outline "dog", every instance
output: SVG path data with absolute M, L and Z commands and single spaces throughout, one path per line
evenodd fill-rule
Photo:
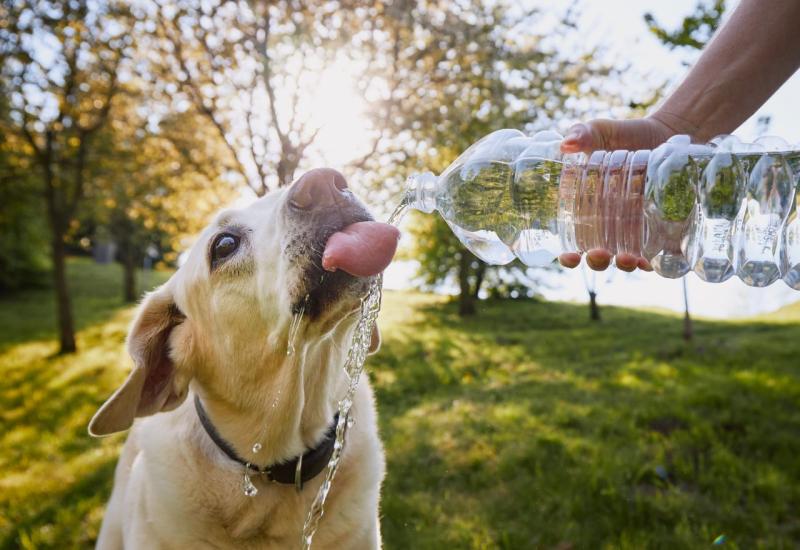
M 394 227 L 374 222 L 366 208 L 351 194 L 342 175 L 328 168 L 309 171 L 289 187 L 273 191 L 244 209 L 222 211 L 188 252 L 187 260 L 165 284 L 148 295 L 140 306 L 127 338 L 127 348 L 135 366 L 125 382 L 99 409 L 88 425 L 91 436 L 104 436 L 131 428 L 116 467 L 113 489 L 96 545 L 99 549 L 299 548 L 304 520 L 325 476 L 324 468 L 332 452 L 338 405 L 349 383 L 343 367 L 363 296 L 394 254 L 398 236 Z M 362 378 L 353 400 L 350 427 L 337 474 L 324 507 L 324 517 L 313 540 L 314 548 L 380 548 L 379 495 L 386 465 L 378 434 L 374 398 L 368 380 Z M 293 344 L 288 341 L 292 320 L 301 318 Z M 374 353 L 381 342 L 376 328 L 369 349 Z

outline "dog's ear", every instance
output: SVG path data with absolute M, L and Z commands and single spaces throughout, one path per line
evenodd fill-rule
M 89 424 L 89 433 L 94 436 L 103 436 L 126 430 L 131 426 L 135 418 L 173 409 L 183 402 L 187 394 L 189 377 L 177 372 L 170 354 L 170 336 L 174 329 L 184 321 L 185 317 L 174 303 L 172 292 L 165 286 L 150 294 L 141 306 L 128 336 L 127 346 L 134 363 L 134 368 L 124 383 L 98 410 Z
M 372 328 L 370 345 L 368 350 L 368 354 L 373 354 L 377 352 L 380 348 L 381 344 L 381 336 L 380 331 L 376 322 Z

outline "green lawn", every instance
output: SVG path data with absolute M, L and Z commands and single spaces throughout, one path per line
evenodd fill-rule
M 384 543 L 388 549 L 433 548 L 708 548 L 719 535 L 726 535 L 722 548 L 800 548 L 800 306 L 747 322 L 696 322 L 696 342 L 686 346 L 680 339 L 680 319 L 671 315 L 605 307 L 603 323 L 589 323 L 585 306 L 530 301 L 481 303 L 479 317 L 464 321 L 443 298 L 416 294 L 386 293 L 381 321 L 385 346 L 367 364 L 377 392 L 388 466 L 382 509 Z M 121 275 L 115 266 L 100 267 L 81 260 L 70 264 L 80 330 L 78 356 L 54 357 L 52 299 L 46 290 L 0 301 L 0 548 L 83 547 L 94 542 L 122 436 L 92 441 L 84 429 L 96 407 L 122 379 L 128 366 L 121 344 L 132 312 L 119 301 Z

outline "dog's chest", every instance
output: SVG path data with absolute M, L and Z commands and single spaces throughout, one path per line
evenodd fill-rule
M 249 497 L 243 493 L 241 473 L 216 464 L 195 447 L 179 445 L 171 447 L 164 445 L 157 454 L 152 453 L 153 449 L 146 449 L 134 470 L 142 470 L 128 480 L 134 483 L 141 478 L 148 480 L 141 483 L 141 491 L 129 493 L 133 500 L 139 500 L 142 506 L 132 508 L 142 510 L 149 523 L 158 526 L 156 537 L 172 547 L 196 547 L 201 540 L 216 548 L 261 549 L 298 547 L 300 541 L 305 513 L 318 487 L 317 483 L 308 484 L 300 494 L 292 486 L 265 482 L 257 478 L 253 480 L 259 490 L 257 496 Z M 149 443 L 155 443 L 155 436 Z
M 239 488 L 235 494 L 226 499 L 228 506 L 218 507 L 218 514 L 212 514 L 211 520 L 219 522 L 231 544 L 235 546 L 250 543 L 260 548 L 270 547 L 281 548 L 293 547 L 300 541 L 307 501 L 291 487 L 257 482 L 259 493 L 254 497 L 244 496 Z

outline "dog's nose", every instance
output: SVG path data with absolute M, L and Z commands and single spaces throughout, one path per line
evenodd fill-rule
M 289 193 L 289 200 L 297 208 L 304 209 L 331 206 L 339 202 L 341 192 L 347 188 L 346 180 L 340 172 L 327 168 L 312 169 L 299 178 L 292 186 Z

